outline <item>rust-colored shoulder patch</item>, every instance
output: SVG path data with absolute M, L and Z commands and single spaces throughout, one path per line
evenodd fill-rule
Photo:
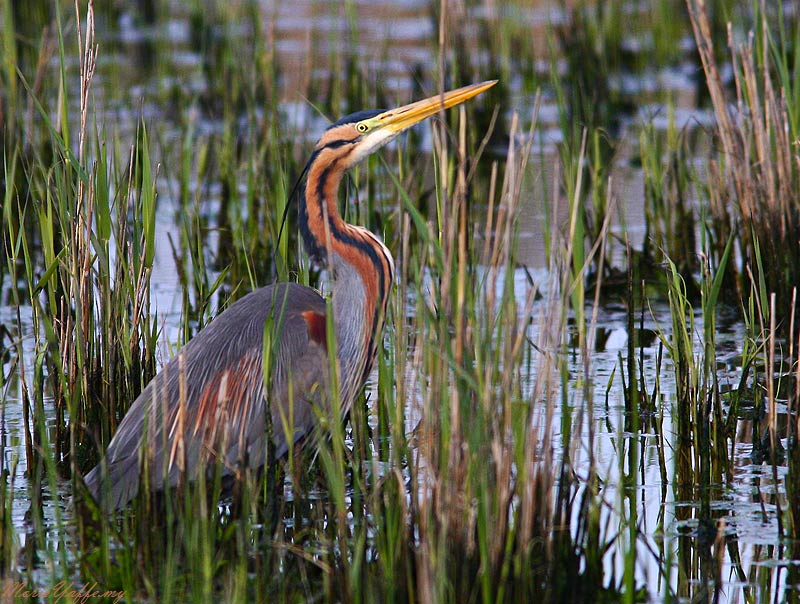
M 309 338 L 318 344 L 323 347 L 327 347 L 326 330 L 326 318 L 324 314 L 312 310 L 308 310 L 300 313 L 307 324 Z

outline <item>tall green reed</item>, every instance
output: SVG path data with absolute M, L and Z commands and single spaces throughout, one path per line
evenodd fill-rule
M 85 29 L 78 30 L 79 61 L 77 98 L 69 94 L 68 78 L 74 77 L 68 61 L 60 10 L 56 9 L 58 61 L 54 71 L 63 93 L 54 107 L 22 78 L 20 83 L 47 135 L 29 151 L 19 144 L 6 147 L 5 175 L 8 179 L 4 207 L 4 244 L 10 273 L 23 279 L 27 287 L 15 301 L 18 308 L 31 308 L 35 354 L 31 358 L 23 349 L 21 335 L 16 348 L 18 360 L 35 358 L 30 384 L 23 377 L 23 402 L 28 471 L 32 478 L 41 470 L 54 493 L 57 474 L 76 476 L 96 459 L 96 449 L 106 443 L 127 406 L 154 371 L 157 328 L 150 310 L 149 279 L 153 261 L 156 182 L 144 129 L 126 157 L 118 152 L 116 141 L 108 145 L 105 133 L 92 118 L 91 88 L 97 57 L 94 35 L 93 6 L 88 4 Z M 78 106 L 79 126 L 72 131 L 67 115 Z M 14 174 L 24 175 L 24 187 Z M 18 319 L 19 335 L 24 326 Z M 21 366 L 20 376 L 28 370 Z

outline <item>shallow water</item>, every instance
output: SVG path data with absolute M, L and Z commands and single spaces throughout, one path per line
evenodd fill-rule
M 133 137 L 139 117 L 151 124 L 160 142 L 155 151 L 167 168 L 159 183 L 156 260 L 152 278 L 152 299 L 163 326 L 164 356 L 179 339 L 182 297 L 168 238 L 180 239 L 179 210 L 169 164 L 173 159 L 170 143 L 180 140 L 184 121 L 191 120 L 198 132 L 219 133 L 220 123 L 206 119 L 193 103 L 178 107 L 172 96 L 198 98 L 209 92 L 201 58 L 193 45 L 189 11 L 174 1 L 154 25 L 139 24 L 137 15 L 123 11 L 113 25 L 97 22 L 101 61 L 93 88 L 99 117 L 124 137 Z M 286 127 L 311 139 L 327 124 L 303 96 L 312 81 L 314 92 L 323 98 L 339 78 L 331 58 L 352 51 L 365 58 L 364 69 L 381 74 L 388 94 L 399 103 L 418 95 L 413 74 L 417 66 L 436 63 L 436 22 L 427 2 L 413 0 L 398 6 L 365 0 L 340 10 L 338 2 L 257 3 L 249 19 L 239 5 L 243 20 L 225 20 L 211 36 L 248 38 L 264 31 L 281 72 L 278 103 L 287 117 Z M 625 408 L 619 359 L 628 352 L 627 314 L 622 304 L 609 300 L 599 309 L 592 354 L 594 457 L 605 486 L 604 496 L 609 503 L 608 538 L 615 532 L 613 516 L 618 508 L 622 452 L 636 439 L 640 450 L 637 505 L 641 531 L 637 577 L 657 602 L 675 592 L 681 599 L 701 591 L 694 582 L 699 580 L 698 509 L 695 501 L 675 501 L 672 485 L 663 484 L 658 452 L 664 455 L 668 476 L 672 476 L 674 389 L 670 364 L 664 352 L 658 413 L 663 417 L 664 446 L 654 432 L 625 433 Z M 741 438 L 734 449 L 734 478 L 729 486 L 714 485 L 712 511 L 728 544 L 720 553 L 723 559 L 721 601 L 783 597 L 788 587 L 785 568 L 797 563 L 786 559 L 779 542 L 771 468 L 751 462 L 752 445 Z M 651 120 L 657 129 L 666 130 L 668 111 L 661 98 L 673 99 L 675 120 L 680 128 L 701 128 L 710 124 L 707 112 L 696 109 L 696 83 L 691 62 L 668 70 L 618 78 L 612 84 L 637 101 L 638 111 L 622 120 L 622 145 L 614 160 L 612 187 L 619 211 L 611 232 L 639 247 L 645 234 L 642 169 L 636 165 L 637 125 Z M 545 88 L 541 102 L 530 178 L 520 211 L 520 261 L 530 267 L 535 279 L 546 286 L 547 277 L 544 238 L 561 138 L 555 97 Z M 3 409 L 3 465 L 12 471 L 14 498 L 13 521 L 22 547 L 30 537 L 19 383 L 10 360 L 2 369 L 11 376 L 6 386 Z M 740 378 L 737 357 L 745 331 L 741 322 L 719 320 L 717 349 L 722 364 L 717 378 L 734 388 Z M 671 324 L 668 306 L 653 302 L 645 314 L 640 349 L 649 389 L 655 381 L 659 339 L 653 334 Z M 547 70 L 547 27 L 565 17 L 555 3 L 536 2 L 512 15 L 527 22 L 545 74 Z M 0 322 L 22 338 L 28 356 L 22 360 L 28 373 L 33 369 L 30 309 L 11 307 L 7 290 L 0 295 Z M 506 117 L 518 111 L 524 124 L 532 118 L 534 101 L 521 82 L 511 79 L 509 97 L 502 110 Z M 69 515 L 69 486 L 65 484 L 45 496 L 45 521 L 55 524 L 55 514 Z M 203 189 L 203 212 L 213 230 L 220 191 Z M 491 17 L 484 7 L 466 10 L 464 17 L 475 28 Z M 613 551 L 604 559 L 609 575 L 621 576 L 623 557 Z M 585 472 L 589 452 L 582 448 L 574 461 L 577 474 Z M 524 296 L 526 275 L 519 270 L 520 296 Z M 611 254 L 616 261 L 624 256 L 620 245 Z M 566 209 L 559 208 L 556 223 L 564 222 Z M 479 55 L 474 70 L 483 77 Z M 730 554 L 737 549 L 739 560 L 735 565 Z M 735 571 L 738 566 L 746 579 L 741 582 Z M 575 359 L 573 368 L 579 373 L 581 360 Z M 588 443 L 589 425 L 581 425 Z

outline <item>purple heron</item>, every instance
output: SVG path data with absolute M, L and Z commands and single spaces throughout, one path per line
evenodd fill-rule
M 102 460 L 84 479 L 91 494 L 108 510 L 124 507 L 138 493 L 145 458 L 149 464 L 149 487 L 156 491 L 176 485 L 183 475 L 189 481 L 221 462 L 223 475 L 236 476 L 242 467 L 261 468 L 266 461 L 269 424 L 277 459 L 286 454 L 290 444 L 312 433 L 317 423 L 318 412 L 329 402 L 331 364 L 327 350 L 336 350 L 338 394 L 342 413 L 346 413 L 370 373 L 376 356 L 393 278 L 393 257 L 381 240 L 367 229 L 344 222 L 337 208 L 338 188 L 344 172 L 418 122 L 481 93 L 497 82 L 490 81 L 449 91 L 393 110 L 367 110 L 348 115 L 330 126 L 317 143 L 305 167 L 299 198 L 298 222 L 305 248 L 313 264 L 327 268 L 331 276 L 331 302 L 334 343 L 329 347 L 325 299 L 315 289 L 292 283 L 273 284 L 253 291 L 230 306 L 181 349 L 146 386 L 125 415 Z M 274 356 L 267 388 L 263 364 L 266 325 L 273 329 Z

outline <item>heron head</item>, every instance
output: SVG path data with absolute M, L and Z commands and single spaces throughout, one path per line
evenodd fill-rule
M 344 162 L 343 169 L 351 167 L 382 147 L 412 126 L 437 113 L 464 102 L 496 84 L 497 79 L 467 86 L 390 110 L 371 110 L 361 111 L 345 116 L 330 126 L 318 143 L 316 149 L 320 151 L 326 148 L 341 149 L 337 154 Z

